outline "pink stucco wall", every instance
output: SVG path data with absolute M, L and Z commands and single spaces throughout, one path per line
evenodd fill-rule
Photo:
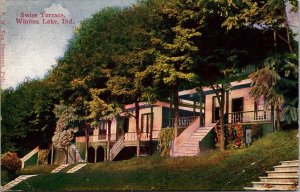
M 254 107 L 255 103 L 254 99 L 251 98 L 249 94 L 251 87 L 246 87 L 248 88 L 243 88 L 230 91 L 229 94 L 229 112 L 232 112 L 232 99 L 236 98 L 240 98 L 243 97 L 244 99 L 244 111 L 254 111 Z M 211 124 L 212 122 L 212 100 L 213 96 L 217 96 L 214 94 L 208 94 L 210 95 L 206 95 L 205 109 L 205 124 Z M 241 85 L 247 83 L 249 83 L 249 81 L 242 81 L 240 82 L 234 82 L 234 85 Z

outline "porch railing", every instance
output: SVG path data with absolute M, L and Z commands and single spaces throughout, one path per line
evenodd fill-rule
M 125 141 L 137 141 L 137 136 L 136 132 L 129 132 L 124 134 Z M 150 141 L 150 133 L 142 132 L 140 136 L 141 136 L 140 139 L 142 141 Z M 159 137 L 158 136 L 159 130 L 153 130 L 152 133 L 152 139 L 155 138 Z
M 179 128 L 185 128 L 189 126 L 197 117 L 198 116 L 191 116 L 187 117 L 180 117 L 179 119 L 179 123 L 178 121 Z M 171 118 L 171 122 L 170 127 L 174 127 L 174 118 Z
M 124 140 L 127 141 L 137 141 L 137 136 L 136 132 L 129 132 L 125 133 L 122 133 L 117 135 L 115 134 L 111 134 L 111 141 L 117 141 L 120 137 L 124 137 Z M 108 139 L 108 135 L 90 135 L 89 138 L 89 142 L 107 141 Z M 140 140 L 143 141 L 150 141 L 150 132 L 147 133 L 142 131 Z M 86 140 L 85 136 L 77 136 L 76 138 L 76 142 L 85 142 Z M 152 139 L 156 139 L 158 138 L 159 130 L 153 130 L 152 133 Z
M 238 123 L 236 122 L 245 123 L 254 122 L 267 121 L 271 121 L 272 119 L 271 114 L 271 110 L 258 110 L 256 111 L 245 111 L 228 113 L 228 123 Z

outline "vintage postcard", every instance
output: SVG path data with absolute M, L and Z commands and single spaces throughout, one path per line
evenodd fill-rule
M 1 191 L 56 191 L 153 190 L 157 191 L 174 190 L 193 191 L 298 190 L 299 163 L 298 103 L 299 99 L 298 34 L 298 0 L 279 1 L 233 0 L 40 0 L 0 0 L 1 114 Z

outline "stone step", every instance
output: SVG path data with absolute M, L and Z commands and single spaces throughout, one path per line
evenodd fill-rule
M 196 154 L 186 153 L 175 153 L 175 155 L 173 156 L 178 157 L 191 156 L 196 156 Z
M 298 176 L 283 176 L 279 177 L 258 177 L 260 178 L 260 182 L 293 182 L 293 183 L 298 181 Z
M 192 138 L 196 138 L 201 139 L 205 137 L 205 135 L 196 135 L 194 134 L 190 136 L 189 139 Z
M 295 184 L 294 182 L 283 182 L 285 183 L 281 182 L 252 182 L 254 188 L 272 188 L 278 190 L 288 190 L 292 189 Z
M 8 190 L 20 183 L 25 180 L 31 177 L 38 176 L 36 175 L 22 175 L 18 177 L 12 181 L 3 186 L 4 191 Z
M 51 171 L 51 173 L 57 173 L 61 171 L 63 169 L 69 166 L 71 164 L 63 164 Z
M 196 144 L 192 143 L 185 143 L 181 146 L 184 147 L 190 147 L 194 148 L 192 147 L 198 148 L 199 147 L 199 143 L 194 143 Z
M 199 139 L 190 139 L 192 140 L 188 139 L 183 143 L 185 144 L 189 143 L 194 144 L 198 144 L 199 143 Z
M 194 136 L 203 137 L 208 133 L 193 133 L 191 137 Z
M 188 149 L 195 150 L 196 150 L 200 147 L 196 146 L 188 146 L 184 145 L 186 146 L 181 146 L 177 149 L 185 149 L 190 150 Z
M 77 171 L 87 165 L 88 164 L 79 164 L 75 166 L 71 169 L 66 172 L 68 173 L 73 173 Z
M 201 127 L 196 130 L 196 131 L 207 130 L 205 131 L 210 130 L 213 128 L 208 126 L 206 127 Z
M 292 161 L 280 161 L 281 165 L 299 165 L 299 160 L 294 160 Z
M 299 176 L 298 173 L 298 171 L 266 171 L 266 173 L 267 173 L 269 177 L 274 177 L 289 176 Z
M 199 149 L 194 149 L 184 148 L 180 148 L 176 151 L 181 152 L 188 152 L 197 153 Z
M 174 153 L 183 154 L 198 154 L 198 151 L 187 151 L 183 150 L 179 150 Z
M 274 167 L 274 171 L 298 171 L 299 170 L 299 166 L 297 165 L 280 165 L 276 166 L 272 166 Z
M 195 137 L 191 137 L 187 139 L 186 142 L 186 143 L 190 142 L 194 142 L 202 140 L 202 136 L 201 138 Z
M 248 187 L 244 187 L 244 190 L 253 191 L 274 191 L 279 190 L 281 189 L 271 188 L 262 188 Z

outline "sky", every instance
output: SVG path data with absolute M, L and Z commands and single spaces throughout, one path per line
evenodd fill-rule
M 0 43 L 5 45 L 4 50 L 4 55 L 0 54 L 4 62 L 1 69 L 1 76 L 4 80 L 1 85 L 2 88 L 15 87 L 27 77 L 32 78 L 43 78 L 46 73 L 51 69 L 51 66 L 55 65 L 58 58 L 62 57 L 68 45 L 68 40 L 72 38 L 74 27 L 78 25 L 83 20 L 90 17 L 95 13 L 104 8 L 110 6 L 128 6 L 137 1 L 135 0 L 50 0 L 0 0 L 2 12 L 5 12 L 1 19 L 5 21 L 5 25 L 1 25 L 1 31 L 5 31 L 4 38 Z M 63 24 L 62 19 L 71 20 L 70 24 Z M 40 14 L 43 12 L 48 13 L 50 17 Z M 38 20 L 39 24 L 33 24 Z M 60 17 L 55 17 L 60 13 Z M 27 21 L 22 22 L 24 18 Z M 17 24 L 17 20 L 21 22 Z M 54 20 L 51 23 L 50 19 Z

